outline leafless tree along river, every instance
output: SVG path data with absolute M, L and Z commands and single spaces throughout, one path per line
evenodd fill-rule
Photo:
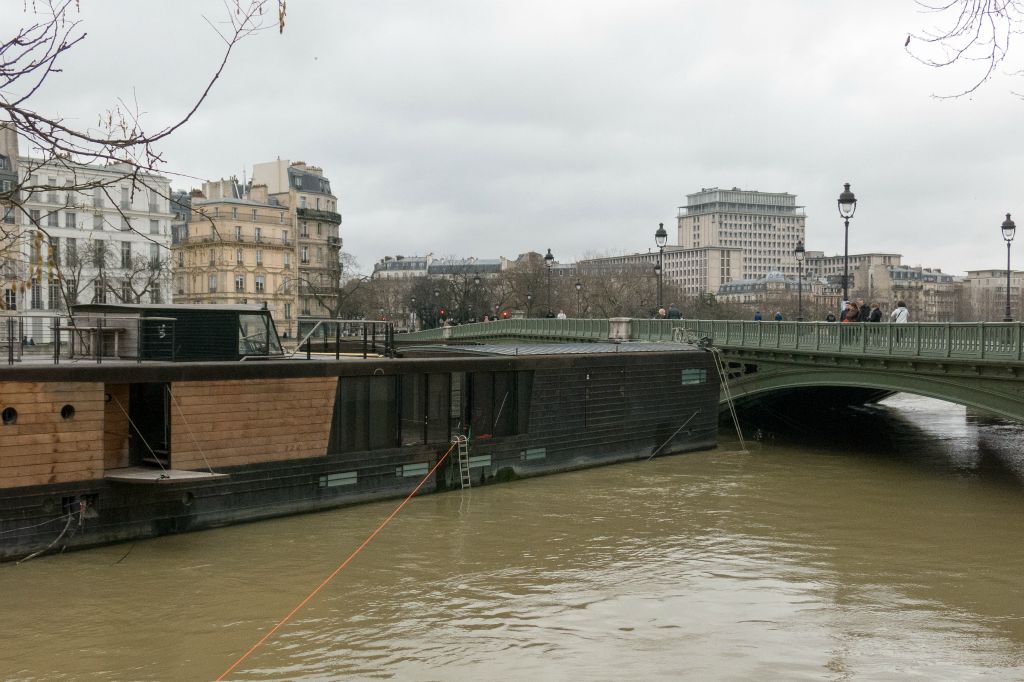
M 370 679 L 449 680 L 907 679 L 1024 678 L 1024 580 L 1024 427 L 967 415 L 961 407 L 899 395 L 877 407 L 820 417 L 772 415 L 748 454 L 740 454 L 730 432 L 723 429 L 720 449 L 414 499 L 378 538 L 288 624 L 236 670 L 229 679 L 272 680 Z M 389 502 L 43 558 L 0 566 L 0 678 L 20 680 L 198 680 L 215 678 L 326 577 L 396 504 Z

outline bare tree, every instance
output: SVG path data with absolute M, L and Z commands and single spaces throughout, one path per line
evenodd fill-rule
M 1024 0 L 916 0 L 923 13 L 937 20 L 937 25 L 907 36 L 905 48 L 914 59 L 930 67 L 943 68 L 959 64 L 971 66 L 975 71 L 964 88 L 945 94 L 935 96 L 941 98 L 961 97 L 974 92 L 993 77 L 1007 62 L 1011 39 L 1024 31 Z M 1023 75 L 1024 68 L 1010 68 L 1009 75 Z
M 131 230 L 153 242 L 150 236 L 134 228 L 113 194 L 114 188 L 129 186 L 132 198 L 140 190 L 169 199 L 163 185 L 151 181 L 160 175 L 165 161 L 160 146 L 192 119 L 222 74 L 235 47 L 242 40 L 274 23 L 283 32 L 287 0 L 224 0 L 228 20 L 217 23 L 206 19 L 224 43 L 219 63 L 180 116 L 156 129 L 144 127 L 139 103 L 121 98 L 99 114 L 96 126 L 74 126 L 67 119 L 40 111 L 34 104 L 36 96 L 45 89 L 49 76 L 62 72 L 62 65 L 87 37 L 80 14 L 80 0 L 35 0 L 24 5 L 25 21 L 0 43 L 0 125 L 7 126 L 29 145 L 28 173 L 19 173 L 19 159 L 0 157 L 0 211 L 5 217 L 0 223 L 0 254 L 7 270 L 15 269 L 25 287 L 25 275 L 31 268 L 18 253 L 22 221 L 5 219 L 13 209 L 25 210 L 22 202 L 35 193 L 56 192 L 57 188 L 31 181 L 37 168 L 61 169 L 70 180 L 59 190 L 66 193 L 66 207 L 73 197 L 98 193 L 104 195 Z M 101 165 L 115 173 L 105 173 L 103 179 L 82 177 L 81 165 Z M 30 217 L 28 232 L 50 236 L 39 217 Z M 139 276 L 148 269 L 142 268 L 130 281 L 139 283 L 152 278 Z M 268 22 L 265 17 L 276 4 L 276 21 Z M 61 276 L 61 280 L 81 282 L 81 277 Z M 58 270 L 68 264 L 54 263 Z

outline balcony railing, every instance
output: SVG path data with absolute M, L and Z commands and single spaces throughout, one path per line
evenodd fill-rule
M 251 235 L 235 235 L 230 233 L 219 235 L 191 235 L 181 240 L 181 243 L 188 244 L 236 244 L 245 243 L 250 244 L 255 243 L 260 245 L 289 247 L 293 245 L 293 240 L 276 237 L 260 236 L 258 239 Z
M 342 220 L 341 214 L 335 212 L 309 208 L 297 208 L 297 214 L 300 219 L 328 222 L 336 224 L 341 224 Z

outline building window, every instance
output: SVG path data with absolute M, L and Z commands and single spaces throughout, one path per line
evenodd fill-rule
M 300 196 L 299 198 L 300 204 L 300 208 L 304 209 L 307 208 L 307 200 L 306 196 Z
M 257 209 L 253 207 L 252 212 L 252 221 L 255 222 L 257 221 Z
M 51 237 L 49 241 L 50 246 L 49 249 L 49 262 L 54 266 L 59 266 L 61 262 L 60 259 L 60 238 L 56 237 Z
M 242 249 L 238 248 L 240 249 L 236 249 L 236 264 L 241 266 L 244 262 Z
M 59 215 L 57 211 L 50 211 L 47 215 L 47 227 L 59 227 Z
M 94 187 L 93 192 L 92 203 L 94 208 L 104 208 L 104 198 L 103 189 L 99 187 Z
M 158 283 L 154 283 L 150 292 L 150 302 L 153 304 L 162 304 L 162 294 L 160 285 Z
M 238 216 L 238 212 L 237 207 L 232 207 L 232 218 L 236 220 Z
M 62 309 L 61 293 L 59 282 L 53 281 L 48 283 L 49 305 L 49 309 L 54 310 L 58 310 Z
M 282 211 L 280 212 L 279 213 L 279 224 L 284 224 L 285 220 L 285 215 L 283 211 Z
M 179 250 L 178 255 L 178 266 L 180 267 L 184 267 L 184 252 Z
M 15 211 L 13 207 L 8 207 L 4 209 L 3 222 L 7 224 L 15 224 Z
M 258 265 L 262 265 L 263 261 L 263 254 L 262 250 L 256 250 L 256 264 Z
M 42 298 L 42 288 L 38 279 L 32 279 L 31 284 L 31 309 L 35 310 L 39 310 L 43 309 Z
M 128 278 L 121 280 L 121 300 L 126 303 L 134 302 L 134 293 L 131 286 L 131 282 Z
M 245 274 L 235 274 L 235 292 L 245 292 Z
M 37 209 L 31 209 L 29 212 L 30 224 L 37 227 L 40 223 L 40 211 Z
M 300 237 L 304 237 L 304 238 L 309 236 L 308 228 L 308 224 L 304 221 L 300 223 Z
M 123 231 L 129 231 L 132 229 L 131 224 L 129 219 L 123 216 L 121 218 L 121 224 L 120 229 Z
M 255 280 L 255 290 L 258 294 L 265 291 L 265 275 L 256 275 Z
M 289 231 L 286 229 L 282 231 L 282 242 L 287 245 L 289 242 Z
M 4 294 L 4 305 L 7 310 L 17 310 L 17 298 L 16 291 L 12 289 L 5 289 Z
M 67 266 L 72 267 L 77 264 L 77 238 L 66 238 L 66 262 Z
M 131 208 L 129 189 L 126 187 L 121 187 L 120 191 L 121 195 L 120 206 L 122 210 L 126 210 Z
M 323 263 L 323 248 L 321 247 L 317 247 L 316 252 L 316 261 L 319 265 Z
M 121 245 L 121 268 L 130 268 L 132 256 L 131 249 L 131 242 L 124 241 Z
M 292 303 L 284 303 L 284 311 L 283 315 L 284 319 L 291 319 L 291 309 Z
M 322 237 L 322 225 L 320 222 L 316 222 L 316 233 L 318 237 Z
M 217 274 L 210 274 L 208 277 L 208 289 L 210 293 L 217 293 Z
M 256 226 L 255 231 L 255 241 L 259 243 L 262 239 L 262 228 Z
M 77 226 L 77 215 L 73 212 L 66 212 L 65 215 L 65 228 L 75 229 Z
M 235 240 L 238 241 L 242 241 L 242 230 L 240 226 L 235 226 Z
M 215 260 L 215 253 L 213 249 L 210 249 L 208 253 L 209 257 L 209 265 L 215 265 L 216 261 Z
M 93 222 L 93 229 L 101 231 L 104 229 L 104 222 L 102 214 L 94 214 L 92 224 Z
M 284 255 L 284 267 L 289 269 L 290 265 L 290 253 L 286 252 L 282 255 Z
M 149 234 L 156 235 L 160 233 L 160 228 L 158 220 L 149 220 Z
M 159 245 L 151 243 L 149 246 L 149 253 L 150 265 L 154 270 L 158 267 L 160 258 Z
M 309 264 L 309 259 L 308 246 L 302 246 L 300 252 L 300 264 Z

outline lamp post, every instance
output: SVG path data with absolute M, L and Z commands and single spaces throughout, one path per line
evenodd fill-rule
M 575 284 L 576 293 L 577 301 L 577 319 L 581 319 L 581 294 L 582 284 L 579 279 Z
M 385 316 L 385 311 L 384 307 L 380 307 L 379 309 L 380 319 L 383 321 L 385 319 L 384 314 Z
M 531 318 L 532 300 L 532 293 L 528 292 L 526 296 L 527 300 L 527 318 Z
M 659 222 L 659 227 L 655 234 L 655 241 L 656 245 L 659 249 L 658 263 L 655 269 L 658 279 L 657 304 L 659 311 L 663 306 L 663 252 L 666 245 L 668 236 L 663 224 Z
M 1010 249 L 1011 243 L 1015 235 L 1015 223 L 1011 220 L 1011 215 L 1007 212 L 1006 217 L 1001 226 L 1002 236 L 1006 242 L 1007 250 L 1007 272 L 1006 295 L 1006 306 L 1004 322 L 1012 322 L 1011 309 L 1011 296 L 1010 292 L 1011 284 L 1010 255 Z
M 412 330 L 415 331 L 416 329 L 417 314 L 416 309 L 416 297 L 412 295 L 411 300 L 411 321 Z
M 805 250 L 803 240 L 798 240 L 797 244 L 794 250 L 794 254 L 798 264 L 798 309 L 797 322 L 803 322 L 802 309 L 802 269 L 805 256 Z
M 475 273 L 473 279 L 474 287 L 474 291 L 469 308 L 470 308 L 471 320 L 475 321 L 472 317 L 472 303 L 479 300 L 479 287 L 481 283 L 481 279 L 478 273 Z
M 544 257 L 545 264 L 547 271 L 547 307 L 549 317 L 552 313 L 551 302 L 551 272 L 554 260 L 554 255 L 553 257 L 550 247 Z
M 440 294 L 439 289 L 435 288 L 433 292 L 435 301 L 435 325 L 438 326 L 440 325 L 440 313 L 439 296 Z
M 849 299 L 848 294 L 848 237 L 849 219 L 853 217 L 857 204 L 857 200 L 853 192 L 850 191 L 850 183 L 844 183 L 844 190 L 839 196 L 837 204 L 839 212 L 844 221 L 845 230 L 844 237 L 844 261 L 843 284 L 843 305 L 845 305 Z

